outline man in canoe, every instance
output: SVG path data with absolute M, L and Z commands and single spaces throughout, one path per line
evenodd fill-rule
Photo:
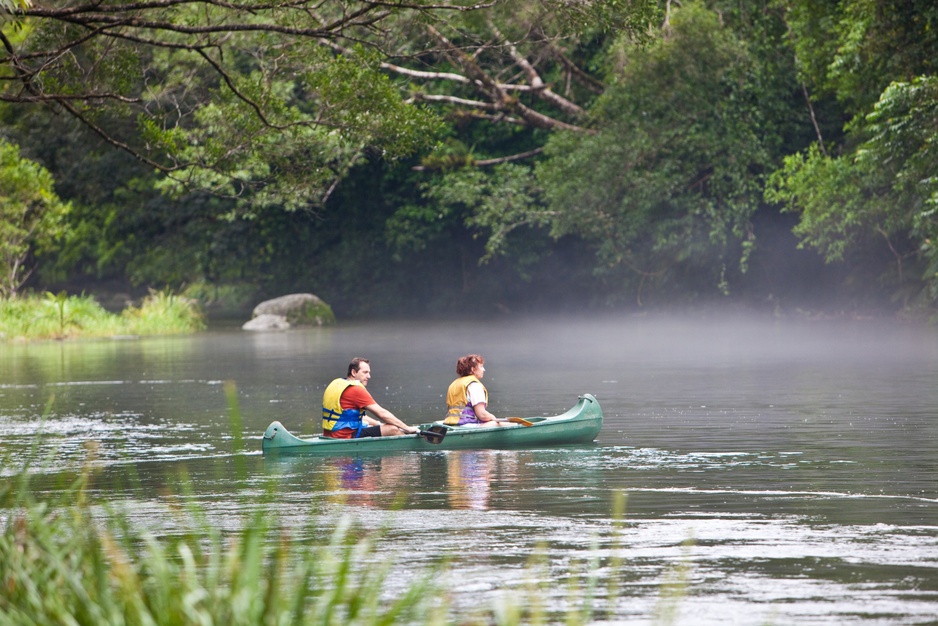
M 327 437 L 346 439 L 369 437 L 391 436 L 419 432 L 418 428 L 409 426 L 378 404 L 365 388 L 372 375 L 368 359 L 357 357 L 350 362 L 346 377 L 333 380 L 324 391 L 322 403 L 323 435 Z M 367 416 L 366 412 L 375 417 Z
M 488 398 L 487 391 L 481 381 L 484 375 L 484 358 L 477 354 L 470 354 L 461 357 L 457 360 L 456 371 L 458 378 L 449 386 L 446 397 L 447 407 L 447 414 L 443 423 L 447 425 L 504 426 L 504 422 L 499 420 L 487 410 Z

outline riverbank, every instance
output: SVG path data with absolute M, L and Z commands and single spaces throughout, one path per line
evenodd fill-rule
M 31 294 L 0 301 L 0 342 L 23 342 L 107 337 L 182 334 L 199 331 L 205 328 L 205 318 L 195 300 L 164 292 L 151 292 L 138 306 L 129 306 L 119 313 L 109 312 L 89 295 L 68 296 L 63 291 L 58 294 L 47 292 L 41 295 Z

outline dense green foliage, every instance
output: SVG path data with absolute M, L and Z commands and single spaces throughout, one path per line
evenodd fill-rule
M 21 158 L 18 147 L 0 139 L 0 298 L 13 297 L 32 272 L 31 257 L 43 248 L 49 248 L 59 233 L 69 207 L 60 201 L 53 190 L 54 182 L 50 173 L 37 163 Z
M 933 3 L 914 2 L 895 7 L 894 3 L 863 0 L 844 2 L 819 12 L 811 2 L 793 9 L 802 38 L 799 50 L 803 73 L 820 90 L 832 93 L 844 106 L 844 113 L 853 116 L 841 137 L 818 142 L 805 153 L 788 156 L 766 191 L 768 198 L 801 215 L 795 230 L 803 245 L 818 249 L 828 261 L 849 260 L 861 277 L 884 282 L 904 306 L 934 306 L 938 301 L 938 249 L 935 245 L 938 228 L 938 92 L 936 69 L 938 34 L 938 10 Z M 881 255 L 870 260 L 867 255 L 879 249 Z M 886 262 L 879 260 L 888 251 Z
M 737 267 L 744 270 L 753 241 L 749 219 L 760 203 L 760 175 L 770 163 L 764 135 L 758 132 L 766 127 L 753 85 L 744 79 L 755 70 L 744 45 L 708 11 L 693 5 L 675 15 L 665 37 L 649 49 L 630 54 L 592 110 L 599 132 L 588 135 L 561 134 L 552 137 L 538 175 L 547 196 L 554 234 L 576 234 L 596 243 L 603 268 L 625 267 L 637 276 L 638 285 L 650 281 L 676 289 L 726 287 L 727 256 L 735 254 Z M 741 250 L 728 250 L 732 241 L 741 244 Z
M 56 194 L 70 205 L 62 232 L 29 283 L 36 288 L 98 291 L 107 285 L 237 294 L 242 304 L 291 291 L 313 291 L 341 316 L 464 313 L 725 301 L 861 313 L 934 309 L 938 303 L 936 155 L 938 11 L 930 2 L 768 0 L 752 3 L 698 2 L 502 0 L 489 4 L 425 3 L 266 3 L 250 10 L 199 2 L 163 7 L 108 2 L 85 5 L 5 5 L 0 113 L 4 137 L 54 177 Z

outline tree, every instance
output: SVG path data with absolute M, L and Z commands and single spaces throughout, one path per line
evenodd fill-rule
M 646 301 L 651 287 L 682 300 L 719 288 L 725 293 L 746 268 L 757 243 L 749 217 L 761 206 L 764 177 L 787 150 L 800 149 L 814 136 L 800 86 L 795 80 L 793 58 L 782 13 L 773 1 L 743 6 L 716 2 L 711 10 L 694 3 L 666 14 L 656 42 L 637 46 L 632 31 L 588 31 L 541 49 L 526 41 L 526 58 L 536 59 L 546 84 L 574 85 L 562 93 L 582 106 L 577 113 L 542 103 L 538 109 L 567 122 L 536 130 L 519 115 L 491 115 L 501 121 L 511 117 L 517 130 L 514 136 L 462 122 L 453 125 L 452 138 L 423 160 L 423 170 L 439 172 L 422 185 L 423 195 L 418 203 L 404 206 L 390 223 L 393 240 L 411 247 L 448 232 L 445 222 L 454 219 L 486 242 L 483 260 L 518 254 L 520 242 L 532 243 L 549 231 L 556 238 L 577 237 L 578 259 L 594 257 L 593 268 L 610 299 L 629 289 L 639 303 Z M 465 94 L 451 103 L 453 117 L 481 119 L 483 110 L 473 112 Z M 563 45 L 568 60 L 551 70 L 549 52 Z M 525 23 L 521 16 L 500 22 L 502 34 Z M 485 46 L 470 46 L 473 60 L 496 53 Z M 520 65 L 511 66 L 506 55 L 504 75 L 527 76 Z M 589 69 L 563 80 L 572 62 Z M 514 92 L 536 104 L 534 97 L 514 84 Z M 488 42 L 505 42 L 513 39 L 488 33 Z M 509 146 L 517 151 L 509 157 L 494 156 Z
M 901 234 L 915 245 L 916 249 L 907 253 L 918 260 L 929 301 L 938 304 L 938 76 L 923 76 L 910 81 L 893 83 L 885 90 L 873 111 L 867 118 L 870 137 L 858 151 L 857 158 L 863 171 L 876 172 L 889 188 L 883 199 L 891 209 L 882 227 Z M 899 283 L 904 282 L 901 253 L 891 246 L 896 261 Z
M 142 164 L 138 170 L 119 162 L 112 187 L 103 175 L 96 190 L 86 176 L 57 176 L 63 187 L 77 194 L 68 244 L 58 259 L 80 273 L 100 275 L 117 268 L 137 281 L 175 284 L 192 281 L 201 272 L 212 281 L 233 275 L 269 284 L 267 259 L 297 258 L 287 241 L 314 241 L 322 221 L 274 217 L 278 209 L 305 209 L 322 215 L 348 173 L 382 159 L 391 163 L 437 142 L 444 121 L 487 136 L 480 165 L 535 155 L 551 128 L 574 127 L 602 85 L 589 73 L 606 32 L 624 33 L 637 41 L 646 35 L 647 20 L 656 13 L 655 0 L 602 0 L 578 4 L 557 0 L 496 0 L 480 3 L 418 0 L 400 3 L 362 1 L 223 3 L 210 1 L 105 2 L 47 3 L 13 11 L 18 28 L 6 28 L 0 37 L 6 53 L 0 60 L 5 72 L 0 94 L 7 126 L 30 138 L 30 154 L 63 173 L 90 161 L 98 174 L 108 172 L 104 164 L 118 162 L 67 123 L 74 119 L 109 146 Z M 294 238 L 241 242 L 283 231 L 284 225 L 305 230 Z M 356 190 L 365 198 L 377 187 L 371 179 Z M 171 194 L 171 203 L 155 197 L 153 186 Z M 64 149 L 56 145 L 67 138 L 74 143 Z M 432 169 L 435 153 L 421 167 Z M 369 225 L 382 235 L 383 223 Z
M 440 239 L 456 241 L 455 232 L 467 233 L 485 245 L 461 247 L 463 285 L 476 262 L 485 266 L 501 256 L 523 279 L 531 278 L 533 266 L 550 253 L 546 238 L 549 213 L 545 208 L 543 194 L 532 170 L 550 136 L 558 132 L 588 135 L 596 132 L 588 110 L 604 90 L 603 69 L 611 44 L 644 46 L 654 37 L 650 26 L 660 15 L 655 1 L 578 3 L 526 0 L 507 3 L 493 3 L 492 9 L 414 27 L 408 34 L 383 45 L 387 58 L 401 60 L 382 64 L 386 71 L 409 80 L 412 100 L 432 105 L 449 123 L 446 139 L 422 159 L 417 169 L 425 174 L 417 199 L 401 205 L 388 222 L 388 237 L 399 256 Z
M 254 3 L 220 3 L 209 0 L 134 2 L 109 0 L 73 3 L 46 3 L 13 10 L 18 28 L 3 30 L 0 39 L 6 53 L 0 60 L 5 73 L 0 100 L 14 104 L 40 106 L 74 117 L 112 145 L 164 174 L 171 191 L 201 190 L 241 200 L 245 210 L 274 205 L 289 209 L 303 208 L 323 202 L 347 170 L 371 150 L 393 159 L 431 141 L 439 122 L 422 107 L 403 102 L 395 86 L 381 71 L 376 56 L 360 47 L 354 57 L 337 54 L 323 42 L 354 41 L 396 15 L 405 13 L 417 18 L 426 11 L 464 11 L 460 5 L 400 4 L 397 9 L 382 2 L 329 3 L 281 1 Z M 136 120 L 136 128 L 125 129 L 123 120 Z
M 692 3 L 672 15 L 662 41 L 645 51 L 623 55 L 614 81 L 591 110 L 596 134 L 554 134 L 536 173 L 548 199 L 553 235 L 577 234 L 598 246 L 600 267 L 606 271 L 629 270 L 639 304 L 649 284 L 683 290 L 706 284 L 726 286 L 727 266 L 735 255 L 736 266 L 744 271 L 752 241 L 749 218 L 758 205 L 761 193 L 760 175 L 770 163 L 760 130 L 765 128 L 754 86 L 746 80 L 754 65 L 745 47 L 719 20 L 716 14 Z
M 766 193 L 768 199 L 783 205 L 786 210 L 800 213 L 800 220 L 795 230 L 803 245 L 815 248 L 829 261 L 839 261 L 860 250 L 884 246 L 893 262 L 888 279 L 906 303 L 924 286 L 926 301 L 938 303 L 938 190 L 938 169 L 935 148 L 938 143 L 938 77 L 923 77 L 908 83 L 894 83 L 886 89 L 871 113 L 861 122 L 866 139 L 851 152 L 835 157 L 823 154 L 816 145 L 804 155 L 794 155 L 786 159 L 784 168 L 773 175 Z
M 33 255 L 57 236 L 62 217 L 68 210 L 68 205 L 61 202 L 53 190 L 53 180 L 49 172 L 36 163 L 20 157 L 18 147 L 0 139 L 0 271 L 0 297 L 14 297 L 36 267 L 29 262 Z
M 197 189 L 243 200 L 242 208 L 277 205 L 291 210 L 323 203 L 349 168 L 371 153 L 394 159 L 432 142 L 440 122 L 420 103 L 454 99 L 416 91 L 407 102 L 386 72 L 412 80 L 450 79 L 487 95 L 486 109 L 500 115 L 515 113 L 527 123 L 542 127 L 568 124 L 539 112 L 514 95 L 523 91 L 574 116 L 582 109 L 554 91 L 538 74 L 538 61 L 527 58 L 521 45 L 536 42 L 557 67 L 569 62 L 556 46 L 557 36 L 539 27 L 529 34 L 517 29 L 501 34 L 506 15 L 536 15 L 532 23 L 542 25 L 550 15 L 570 33 L 596 22 L 608 27 L 627 27 L 638 34 L 655 2 L 612 0 L 575 4 L 558 1 L 472 3 L 420 0 L 409 2 L 285 0 L 223 4 L 212 0 L 96 1 L 46 4 L 13 10 L 20 29 L 0 35 L 6 54 L 0 62 L 7 70 L 0 101 L 51 107 L 76 118 L 116 148 L 124 150 L 167 176 L 167 188 L 177 191 Z M 425 72 L 411 68 L 439 58 L 447 60 L 463 73 Z M 528 84 L 502 84 L 499 74 L 513 67 L 520 68 Z M 136 130 L 126 133 L 115 121 L 136 118 Z M 569 65 L 568 77 L 580 75 Z
M 791 156 L 771 180 L 765 197 L 800 215 L 795 231 L 804 246 L 815 248 L 831 262 L 864 257 L 875 261 L 873 265 L 854 264 L 854 273 L 869 272 L 868 278 L 888 284 L 905 305 L 921 296 L 922 303 L 938 304 L 938 250 L 934 244 L 938 229 L 936 218 L 938 167 L 934 146 L 938 138 L 938 88 L 936 84 L 938 49 L 938 10 L 932 2 L 893 3 L 879 0 L 848 0 L 818 4 L 799 0 L 790 2 L 789 18 L 801 73 L 816 94 L 834 93 L 850 115 L 839 141 L 820 141 L 804 153 Z
M 511 2 L 492 2 L 488 10 L 454 15 L 404 31 L 408 36 L 396 38 L 381 47 L 389 59 L 403 59 L 400 63 L 382 63 L 384 70 L 411 80 L 412 100 L 441 106 L 450 118 L 465 123 L 469 120 L 479 120 L 531 129 L 585 131 L 586 106 L 603 88 L 603 84 L 591 71 L 602 42 L 618 37 L 642 44 L 650 40 L 650 25 L 658 16 L 657 4 L 651 0 L 609 1 L 574 3 L 559 0 L 516 0 Z
M 787 8 L 787 19 L 801 74 L 816 94 L 833 93 L 844 106 L 848 115 L 866 115 L 878 100 L 884 89 L 893 81 L 908 81 L 919 75 L 937 73 L 938 61 L 935 52 L 938 47 L 938 6 L 929 0 L 911 0 L 899 3 L 889 0 L 784 0 L 781 4 Z
M 392 245 L 399 252 L 423 248 L 432 239 L 443 237 L 450 239 L 449 225 L 453 223 L 465 228 L 484 241 L 484 253 L 479 261 L 484 264 L 505 253 L 508 247 L 508 238 L 513 231 L 522 227 L 545 227 L 548 223 L 549 215 L 538 208 L 543 206 L 540 190 L 537 186 L 530 167 L 503 162 L 489 171 L 471 167 L 462 167 L 443 173 L 434 180 L 423 185 L 419 204 L 408 204 L 400 207 L 388 221 L 388 232 Z

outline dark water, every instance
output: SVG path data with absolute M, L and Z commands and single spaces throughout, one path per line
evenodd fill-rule
M 218 525 L 237 528 L 250 510 L 273 509 L 302 537 L 318 543 L 343 512 L 365 527 L 388 527 L 378 555 L 394 561 L 391 585 L 403 586 L 446 554 L 456 605 L 468 607 L 519 596 L 533 578 L 547 584 L 539 593 L 551 609 L 578 603 L 590 574 L 598 578 L 596 621 L 640 624 L 661 622 L 670 582 L 680 581 L 675 624 L 938 624 L 938 330 L 863 323 L 711 322 L 625 318 L 457 324 L 372 324 L 274 334 L 215 331 L 194 337 L 0 347 L 0 456 L 4 478 L 33 458 L 38 488 L 54 490 L 85 461 L 88 441 L 96 441 L 97 495 L 131 505 L 137 520 L 167 534 L 175 530 L 167 501 L 184 469 L 195 495 Z M 485 355 L 492 410 L 499 416 L 560 414 L 584 391 L 596 395 L 604 409 L 605 425 L 596 445 L 542 450 L 438 452 L 367 458 L 265 458 L 259 453 L 261 432 L 275 418 L 299 435 L 315 433 L 322 389 L 357 355 L 371 358 L 373 375 L 369 388 L 379 403 L 410 423 L 439 418 L 456 357 L 469 351 Z M 225 381 L 236 382 L 245 437 L 241 448 L 233 436 L 225 398 Z M 617 532 L 613 512 L 617 494 L 626 494 L 625 516 Z

